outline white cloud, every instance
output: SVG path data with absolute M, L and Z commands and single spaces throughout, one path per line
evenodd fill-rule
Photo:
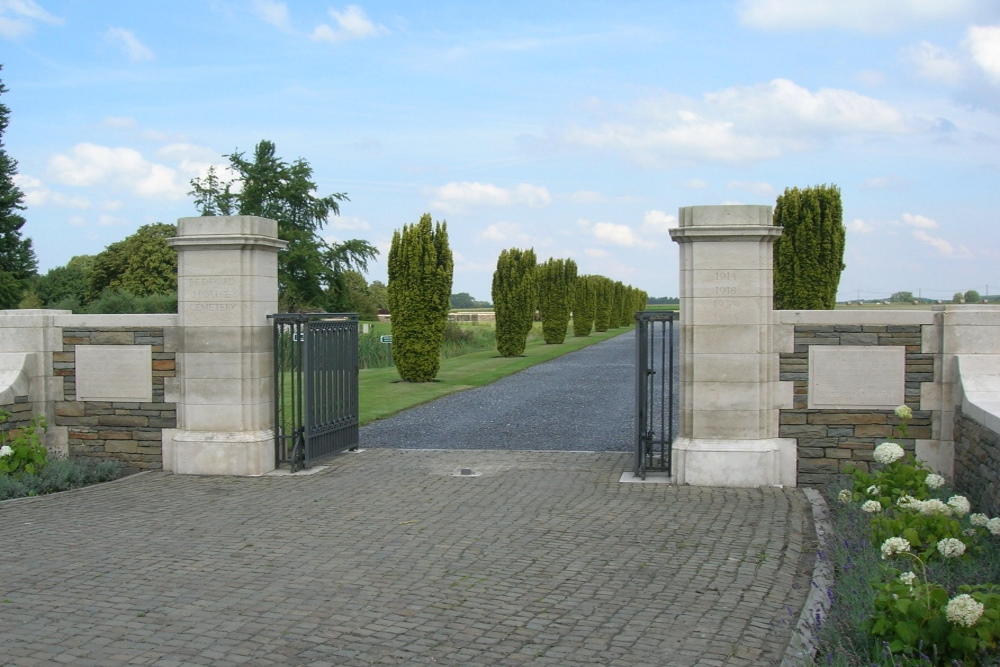
M 941 238 L 932 236 L 921 229 L 912 232 L 913 238 L 936 249 L 941 255 L 954 258 L 971 256 L 971 252 L 964 246 L 960 246 L 956 247 L 946 240 Z
M 62 25 L 64 20 L 49 13 L 32 0 L 0 0 L 0 38 L 11 39 L 18 39 L 33 34 L 35 23 L 39 22 L 53 25 Z
M 739 13 L 742 24 L 755 28 L 770 30 L 804 30 L 828 28 L 837 28 L 867 32 L 885 32 L 916 24 L 968 19 L 990 10 L 990 0 L 741 0 Z
M 79 143 L 67 154 L 57 154 L 49 160 L 49 170 L 57 182 L 65 185 L 81 187 L 92 187 L 103 185 L 125 188 L 142 197 L 176 199 L 184 198 L 188 189 L 186 181 L 182 182 L 175 169 L 148 161 L 136 150 L 124 147 L 112 148 L 89 143 Z
M 963 75 L 963 66 L 955 55 L 943 48 L 926 41 L 922 41 L 917 44 L 910 46 L 903 50 L 902 57 L 913 65 L 918 76 L 927 80 L 950 85 L 954 85 L 960 81 Z
M 973 61 L 994 83 L 1000 83 L 1000 26 L 974 26 L 969 28 L 967 32 L 966 45 L 969 50 Z
M 910 132 L 913 128 L 900 112 L 885 102 L 844 89 L 823 89 L 813 92 L 786 79 L 775 79 L 760 85 L 734 87 L 706 94 L 699 100 L 669 94 L 637 101 L 631 108 L 614 110 L 594 109 L 599 112 L 620 117 L 595 127 L 572 126 L 562 135 L 565 142 L 583 147 L 621 152 L 642 166 L 659 167 L 703 163 L 739 164 L 777 157 L 785 153 L 807 150 L 822 142 L 845 136 L 899 134 Z
M 925 216 L 906 213 L 903 213 L 901 217 L 902 221 L 905 226 L 920 229 L 934 229 L 939 227 L 937 222 Z
M 433 190 L 434 199 L 431 206 L 450 213 L 460 212 L 469 208 L 486 206 L 501 207 L 516 205 L 526 205 L 532 207 L 548 206 L 553 201 L 547 188 L 522 183 L 512 188 L 502 188 L 492 184 L 475 182 L 452 182 Z
M 709 187 L 708 182 L 702 179 L 692 178 L 684 182 L 681 186 L 687 189 L 705 189 Z
M 626 225 L 606 222 L 591 223 L 587 220 L 581 219 L 576 222 L 583 230 L 590 234 L 596 239 L 604 243 L 625 247 L 633 247 L 646 248 L 652 247 L 656 245 L 642 239 L 633 229 Z
M 668 234 L 670 229 L 677 227 L 677 217 L 660 210 L 651 210 L 644 213 L 642 231 L 660 234 Z
M 591 204 L 608 203 L 608 198 L 599 192 L 582 190 L 574 193 L 570 197 L 572 201 L 580 203 Z
M 508 242 L 512 241 L 519 242 L 525 242 L 530 241 L 530 237 L 522 230 L 521 225 L 517 223 L 498 222 L 488 226 L 480 235 L 481 238 L 492 241 Z
M 389 32 L 384 26 L 378 25 L 369 20 L 363 9 L 356 5 L 350 5 L 341 12 L 331 9 L 329 13 L 336 23 L 338 28 L 334 28 L 327 24 L 320 24 L 314 30 L 311 36 L 313 40 L 333 43 L 374 37 Z
M 130 221 L 124 218 L 116 217 L 105 214 L 98 215 L 98 225 L 106 227 L 109 226 L 128 225 Z
M 773 197 L 776 193 L 775 188 L 767 182 L 761 182 L 731 181 L 727 183 L 728 190 L 740 190 L 747 191 L 760 196 Z
M 283 2 L 277 2 L 273 0 L 254 0 L 253 5 L 253 12 L 260 18 L 266 22 L 284 31 L 291 31 L 290 17 L 287 5 Z
M 103 34 L 106 40 L 122 49 L 128 57 L 130 61 L 135 62 L 145 61 L 153 59 L 153 52 L 146 46 L 130 31 L 126 29 L 118 27 L 111 27 Z
M 53 206 L 83 210 L 91 208 L 91 203 L 86 197 L 66 195 L 48 188 L 40 179 L 24 174 L 14 174 L 12 183 L 24 193 L 23 203 L 27 207 Z
M 875 229 L 875 227 L 861 219 L 854 219 L 845 225 L 847 231 L 862 234 L 867 234 L 872 233 Z
M 876 70 L 862 70 L 855 75 L 855 78 L 864 85 L 870 87 L 877 87 L 883 85 L 886 81 L 886 77 L 884 73 Z

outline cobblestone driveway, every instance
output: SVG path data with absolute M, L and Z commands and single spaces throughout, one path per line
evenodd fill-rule
M 625 453 L 370 450 L 333 456 L 325 469 L 312 475 L 251 478 L 191 477 L 152 472 L 102 486 L 46 497 L 0 503 L 0 663 L 14 665 L 236 665 L 367 665 L 374 664 L 513 665 L 778 665 L 809 588 L 814 549 L 810 505 L 799 491 L 776 489 L 715 489 L 618 482 L 631 460 Z

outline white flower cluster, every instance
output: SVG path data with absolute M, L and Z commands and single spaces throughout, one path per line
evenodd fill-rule
M 963 496 L 956 495 L 949 498 L 947 502 L 948 505 L 952 510 L 955 516 L 960 517 L 964 516 L 971 511 L 971 505 L 968 499 Z
M 866 489 L 866 493 L 873 496 L 878 496 L 881 491 L 881 487 L 876 485 L 872 485 Z
M 990 518 L 986 525 L 987 530 L 994 536 L 1000 536 L 1000 517 Z
M 931 473 L 926 476 L 925 481 L 926 484 L 929 489 L 934 490 L 941 488 L 945 484 L 945 479 L 940 475 L 933 473 Z
M 0 449 L 0 458 L 10 456 L 13 452 L 12 448 L 8 445 L 3 445 Z
M 896 443 L 888 442 L 884 442 L 876 447 L 873 454 L 873 458 L 878 462 L 884 464 L 889 464 L 903 457 L 905 453 L 902 447 Z
M 917 510 L 922 514 L 926 516 L 933 516 L 937 515 L 944 516 L 950 516 L 952 513 L 952 508 L 945 503 L 937 499 L 931 499 L 924 501 L 912 501 L 910 507 Z
M 894 411 L 895 415 L 899 418 L 903 420 L 908 420 L 912 419 L 913 415 L 912 410 L 909 406 L 905 405 L 899 405 Z
M 897 500 L 897 504 L 902 508 L 907 509 L 916 507 L 915 504 L 920 502 L 913 497 L 908 494 L 904 494 Z
M 884 559 L 888 559 L 898 553 L 909 552 L 911 547 L 910 542 L 904 538 L 898 537 L 891 537 L 886 540 L 881 547 L 882 557 Z
M 862 510 L 867 513 L 878 513 L 882 511 L 882 506 L 880 502 L 876 500 L 869 500 L 864 502 L 861 506 Z
M 838 501 L 845 504 L 851 502 L 853 498 L 852 492 L 848 489 L 844 489 L 839 492 L 838 497 Z
M 962 556 L 966 550 L 966 545 L 960 540 L 953 538 L 944 538 L 937 543 L 937 550 L 946 558 L 956 558 Z
M 974 626 L 984 612 L 984 605 L 980 603 L 967 594 L 961 594 L 950 600 L 947 605 L 945 611 L 946 617 L 950 622 L 969 627 Z
M 977 527 L 986 527 L 989 521 L 989 517 L 985 514 L 979 513 L 970 514 L 969 519 L 972 526 Z
M 917 575 L 911 571 L 901 574 L 898 579 L 905 584 L 912 587 L 917 578 Z

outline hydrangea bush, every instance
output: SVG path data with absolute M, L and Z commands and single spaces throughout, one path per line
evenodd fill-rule
M 872 583 L 876 592 L 867 625 L 868 633 L 880 640 L 893 657 L 890 664 L 980 665 L 984 656 L 996 656 L 1000 639 L 1000 588 L 996 584 L 958 585 L 950 589 L 930 579 L 930 563 L 955 563 L 981 554 L 986 540 L 1000 539 L 1000 517 L 991 518 L 981 513 L 971 513 L 971 504 L 963 495 L 946 495 L 944 478 L 929 471 L 896 443 L 886 442 L 877 446 L 872 459 L 879 464 L 873 472 L 854 470 L 851 488 L 841 490 L 837 497 L 841 504 L 856 507 L 869 523 L 872 546 L 878 546 L 883 564 L 880 577 Z M 902 421 L 899 431 L 905 435 L 906 423 L 913 413 L 903 405 L 895 413 Z
M 33 474 L 40 470 L 46 464 L 47 450 L 40 442 L 39 431 L 44 431 L 47 425 L 43 416 L 35 416 L 28 425 L 13 431 L 13 438 L 8 432 L 0 431 L 0 475 L 10 475 Z M 10 413 L 0 410 L 0 424 L 6 423 L 10 417 Z

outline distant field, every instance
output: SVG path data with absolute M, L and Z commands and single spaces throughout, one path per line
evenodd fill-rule
M 645 308 L 650 311 L 679 311 L 679 304 L 647 304 Z

